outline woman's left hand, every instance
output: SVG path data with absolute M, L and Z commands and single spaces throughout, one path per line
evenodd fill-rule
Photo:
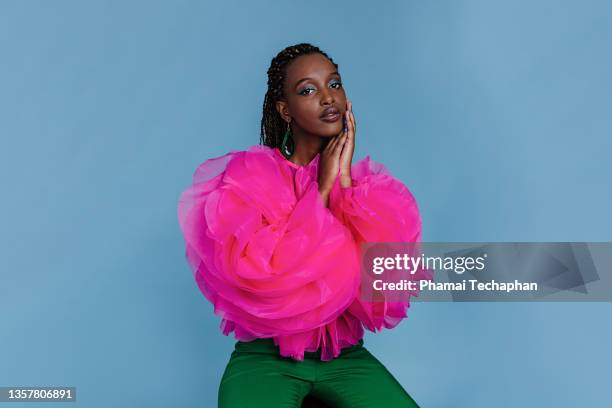
M 352 103 L 347 99 L 347 108 L 345 112 L 346 134 L 347 137 L 340 156 L 340 183 L 342 187 L 349 187 L 352 185 L 351 178 L 351 171 L 352 161 L 355 145 L 355 136 L 356 130 L 355 119 L 352 110 Z

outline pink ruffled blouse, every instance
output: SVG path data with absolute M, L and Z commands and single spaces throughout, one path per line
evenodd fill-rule
M 259 338 L 272 338 L 283 356 L 302 361 L 305 352 L 321 351 L 321 360 L 329 360 L 338 356 L 342 348 L 357 344 L 364 334 L 364 328 L 373 331 L 394 327 L 405 317 L 411 302 L 385 301 L 367 302 L 360 298 L 359 243 L 364 242 L 418 242 L 421 238 L 421 221 L 416 201 L 406 186 L 392 176 L 384 166 L 366 157 L 352 166 L 352 187 L 341 187 L 338 176 L 329 197 L 329 207 L 325 207 L 318 191 L 317 177 L 319 154 L 307 165 L 299 166 L 286 159 L 278 149 L 256 144 L 245 151 L 234 151 L 206 161 L 195 170 L 192 185 L 181 194 L 178 207 L 178 219 L 186 242 L 186 256 L 200 290 L 214 306 L 214 312 L 222 318 L 221 329 L 226 336 L 233 331 L 237 340 L 250 341 Z

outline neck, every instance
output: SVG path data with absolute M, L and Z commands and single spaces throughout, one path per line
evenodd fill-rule
M 304 166 L 311 162 L 316 155 L 321 152 L 329 139 L 317 136 L 307 137 L 301 137 L 297 136 L 295 142 L 295 148 L 294 152 L 289 160 L 294 163 L 300 166 Z

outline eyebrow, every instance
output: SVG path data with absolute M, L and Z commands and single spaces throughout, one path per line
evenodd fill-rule
M 296 87 L 302 82 L 307 80 L 311 80 L 313 78 L 307 77 L 306 77 L 299 80 L 295 83 L 294 87 Z M 340 76 L 338 72 L 339 71 L 335 71 L 330 73 L 329 72 L 328 76 L 336 75 Z

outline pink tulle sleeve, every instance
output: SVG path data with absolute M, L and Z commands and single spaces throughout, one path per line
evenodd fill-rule
M 226 335 L 233 331 L 237 339 L 247 341 L 258 338 L 290 336 L 314 329 L 333 321 L 350 305 L 359 287 L 359 276 L 353 272 L 358 268 L 358 253 L 349 231 L 339 222 L 323 204 L 316 181 L 296 189 L 290 168 L 279 164 L 269 151 L 256 146 L 247 151 L 236 151 L 204 162 L 195 172 L 192 186 L 183 192 L 179 200 L 178 219 L 186 242 L 186 255 L 200 290 L 214 306 L 215 313 L 222 317 L 221 328 Z M 285 347 L 281 344 L 281 354 L 287 356 L 300 356 L 304 350 L 296 350 L 295 342 Z
M 404 184 L 392 176 L 385 166 L 372 160 L 367 156 L 351 168 L 352 187 L 341 187 L 338 178 L 330 194 L 330 210 L 352 233 L 357 244 L 365 242 L 421 242 L 421 219 L 415 198 Z M 369 301 L 358 296 L 347 311 L 357 317 L 369 331 L 378 331 L 384 328 L 394 328 L 407 314 L 407 310 L 410 306 L 410 296 L 418 296 L 418 291 L 408 293 L 398 302 L 395 296 L 393 301 L 387 300 L 382 292 L 378 293 L 379 298 L 374 301 Z M 420 270 L 409 278 L 413 280 L 430 279 L 428 271 Z
M 416 200 L 404 184 L 392 176 L 383 164 L 375 162 L 367 156 L 351 167 L 352 187 L 342 187 L 339 182 L 339 176 L 330 194 L 330 208 L 334 215 L 352 230 L 354 236 L 357 241 L 374 242 L 415 242 L 421 239 L 421 220 Z

